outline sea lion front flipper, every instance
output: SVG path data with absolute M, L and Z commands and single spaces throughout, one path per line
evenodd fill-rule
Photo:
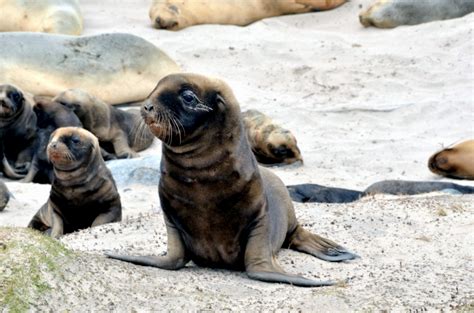
M 248 277 L 256 280 L 268 282 L 283 283 L 289 284 L 302 287 L 313 287 L 330 286 L 336 283 L 332 281 L 317 281 L 309 279 L 293 274 L 285 273 L 278 263 L 270 248 L 271 244 L 261 237 L 268 233 L 260 228 L 265 228 L 265 224 L 260 227 L 256 227 L 251 233 L 248 240 L 245 253 L 245 266 Z
M 360 257 L 358 255 L 351 252 L 334 242 L 318 235 L 311 233 L 299 226 L 298 226 L 289 241 L 289 248 L 298 251 L 310 254 L 325 261 L 336 262 L 355 259 Z
M 163 256 L 132 256 L 122 255 L 106 252 L 105 255 L 110 258 L 145 266 L 150 266 L 170 270 L 177 270 L 184 267 L 189 262 L 189 257 L 186 253 L 184 244 L 178 231 L 165 215 L 165 220 L 167 231 L 168 240 L 167 247 L 167 253 Z
M 131 149 L 128 142 L 128 139 L 125 134 L 121 132 L 121 133 L 117 134 L 112 140 L 112 143 L 114 147 L 115 153 L 119 159 L 130 158 L 135 158 L 139 156 L 136 152 Z
M 53 208 L 49 205 L 48 210 L 51 212 L 50 215 L 52 223 L 51 231 L 50 236 L 53 238 L 58 238 L 64 234 L 64 224 L 62 218 L 58 214 L 54 212 Z
M 15 171 L 10 164 L 5 156 L 4 156 L 2 160 L 3 169 L 5 176 L 6 176 L 13 179 L 21 179 L 25 177 L 25 175 L 20 174 Z
M 98 215 L 94 220 L 91 226 L 92 227 L 101 225 L 114 222 L 117 222 L 121 220 L 121 211 L 120 206 L 116 206 L 112 208 L 111 208 L 109 212 Z

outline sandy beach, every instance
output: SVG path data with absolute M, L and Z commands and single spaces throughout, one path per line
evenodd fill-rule
M 243 110 L 258 109 L 295 133 L 305 164 L 271 168 L 287 184 L 310 183 L 361 190 L 377 181 L 391 179 L 449 181 L 474 187 L 474 181 L 456 181 L 436 176 L 427 169 L 428 157 L 438 150 L 460 140 L 474 138 L 474 13 L 462 18 L 388 30 L 365 28 L 358 22 L 358 13 L 372 1 L 353 0 L 335 10 L 265 19 L 245 27 L 213 25 L 194 26 L 177 32 L 153 29 L 148 18 L 149 0 L 105 1 L 82 0 L 85 36 L 107 32 L 127 32 L 143 37 L 161 48 L 186 71 L 219 77 L 231 86 Z M 240 272 L 199 268 L 192 264 L 183 270 L 171 271 L 135 266 L 104 258 L 103 252 L 109 250 L 140 254 L 160 254 L 166 250 L 166 234 L 157 194 L 157 183 L 124 180 L 119 184 L 124 218 L 122 222 L 89 229 L 64 236 L 59 241 L 72 252 L 53 258 L 61 265 L 54 271 L 41 267 L 49 289 L 24 296 L 33 311 L 105 312 L 198 311 L 299 311 L 310 312 L 402 310 L 474 310 L 474 196 L 436 193 L 417 196 L 383 196 L 367 197 L 351 204 L 294 204 L 298 219 L 308 229 L 338 242 L 360 255 L 360 259 L 345 263 L 329 263 L 292 251 L 284 250 L 277 256 L 285 270 L 316 279 L 334 279 L 342 283 L 333 287 L 308 289 L 253 281 Z M 0 216 L 0 226 L 18 227 L 0 240 L 29 240 L 35 236 L 21 230 L 48 197 L 50 185 L 6 183 L 14 197 Z M 147 171 L 158 173 L 161 145 L 157 139 L 152 147 L 140 154 L 150 162 Z M 19 245 L 6 255 L 0 256 L 0 262 L 7 266 L 29 262 L 20 252 L 23 246 Z

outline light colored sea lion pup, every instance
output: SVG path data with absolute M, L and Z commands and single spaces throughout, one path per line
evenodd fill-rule
M 71 89 L 63 92 L 56 96 L 53 101 L 68 107 L 75 113 L 80 120 L 83 127 L 91 132 L 98 138 L 100 143 L 107 142 L 112 143 L 114 149 L 113 153 L 119 158 L 132 158 L 138 156 L 137 152 L 141 151 L 147 148 L 152 144 L 154 137 L 144 122 L 140 115 L 139 111 L 125 111 L 111 106 L 97 98 L 79 89 Z
M 359 16 L 360 22 L 366 27 L 373 26 L 381 28 L 392 28 L 403 25 L 414 25 L 439 20 L 451 19 L 461 17 L 474 11 L 474 0 L 430 0 L 426 1 L 420 0 L 378 0 L 370 7 L 365 11 L 361 12 Z
M 81 35 L 83 28 L 83 20 L 78 0 L 0 0 L 0 31 L 6 32 L 17 31 L 39 32 L 65 34 L 70 35 Z
M 256 157 L 258 162 L 265 164 L 272 164 L 283 163 L 290 164 L 299 161 L 303 162 L 297 143 L 296 139 L 290 131 L 281 127 L 264 114 L 257 110 L 248 110 L 242 113 L 243 121 L 252 150 Z
M 80 37 L 35 33 L 0 33 L 0 81 L 9 82 L 35 95 L 53 97 L 65 90 L 73 88 L 81 89 L 96 96 L 106 103 L 114 104 L 141 101 L 147 97 L 156 85 L 157 81 L 168 74 L 178 72 L 179 68 L 175 62 L 153 44 L 139 37 L 129 34 L 114 33 Z
M 230 88 L 222 81 L 194 74 L 169 75 L 161 80 L 142 108 L 143 117 L 153 133 L 163 142 L 159 195 L 167 229 L 168 241 L 166 256 L 125 256 L 108 253 L 109 257 L 138 264 L 174 270 L 184 267 L 190 260 L 201 266 L 245 270 L 250 278 L 268 282 L 286 283 L 300 286 L 311 287 L 333 285 L 332 281 L 316 281 L 284 272 L 275 258 L 280 248 L 288 248 L 307 253 L 327 261 L 340 261 L 353 259 L 357 256 L 334 242 L 309 232 L 298 223 L 289 194 L 281 180 L 268 169 L 259 167 L 250 147 L 241 118 L 240 107 Z
M 304 13 L 314 11 L 332 9 L 345 3 L 348 0 L 197 0 L 154 0 L 150 9 L 149 15 L 155 28 L 173 30 L 177 30 L 194 25 L 203 24 L 230 24 L 244 26 L 264 18 L 288 14 Z
M 468 140 L 447 148 L 440 151 L 431 156 L 428 162 L 428 166 L 431 171 L 436 174 L 452 178 L 474 180 L 474 140 Z
M 87 130 L 75 127 L 58 128 L 52 135 L 47 148 L 48 157 L 54 168 L 54 177 L 49 198 L 32 219 L 28 226 L 48 234 L 55 238 L 74 231 L 107 223 L 121 221 L 121 206 L 120 197 L 111 173 L 101 156 L 97 138 Z

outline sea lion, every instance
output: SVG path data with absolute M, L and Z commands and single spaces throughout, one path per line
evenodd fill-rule
M 77 0 L 36 0 L 32 1 L 18 0 L 0 0 L 0 32 L 24 31 L 31 32 L 36 32 L 55 33 L 71 35 L 81 35 L 83 28 L 83 20 L 79 4 Z
M 465 179 L 474 180 L 474 140 L 468 140 L 442 150 L 436 153 L 429 158 L 428 165 L 429 168 L 433 173 L 451 178 L 460 179 Z
M 177 30 L 194 25 L 203 24 L 230 24 L 244 26 L 264 18 L 289 14 L 304 13 L 313 11 L 328 10 L 344 4 L 347 0 L 244 0 L 226 0 L 222 1 L 210 0 L 154 0 L 149 11 L 149 15 L 155 28 L 173 30 Z
M 56 96 L 53 101 L 61 104 L 69 108 L 75 113 L 82 123 L 83 127 L 91 132 L 98 138 L 101 145 L 109 141 L 113 146 L 113 153 L 119 158 L 132 158 L 138 156 L 137 152 L 141 151 L 147 148 L 152 144 L 154 137 L 147 126 L 144 124 L 139 111 L 127 111 L 116 108 L 81 90 L 77 89 L 69 89 Z
M 363 197 L 378 194 L 405 195 L 414 195 L 439 191 L 443 192 L 459 194 L 474 194 L 474 187 L 469 186 L 465 186 L 447 182 L 415 181 L 393 180 L 386 180 L 374 183 L 362 191 L 332 187 L 323 186 L 315 184 L 309 184 L 289 185 L 287 188 L 293 201 L 305 203 L 308 202 L 331 203 L 347 203 L 356 201 Z
M 290 164 L 299 161 L 303 161 L 296 139 L 292 133 L 288 130 L 283 128 L 270 119 L 270 118 L 259 111 L 255 110 L 249 110 L 242 113 L 243 121 L 252 150 L 256 157 L 258 162 L 265 164 L 270 164 L 283 163 Z
M 51 101 L 51 99 L 44 97 L 34 97 L 35 103 L 33 109 L 37 117 L 37 135 L 34 144 L 34 154 L 30 168 L 27 175 L 22 181 L 27 182 L 46 183 L 51 184 L 54 178 L 53 167 L 51 163 L 49 162 L 47 154 L 47 146 L 51 135 L 57 128 L 70 126 L 83 127 L 78 117 L 74 114 L 73 110 L 59 103 Z
M 159 79 L 168 74 L 179 72 L 179 66 L 163 52 L 151 43 L 139 37 L 129 34 L 114 33 L 80 37 L 37 33 L 0 33 L 0 81 L 11 83 L 35 95 L 53 97 L 65 90 L 73 88 L 81 89 L 99 98 L 103 101 L 110 104 L 117 104 L 144 100 L 151 92 Z
M 263 281 L 284 283 L 309 287 L 333 285 L 332 281 L 316 281 L 284 272 L 278 264 L 276 255 L 280 248 L 288 248 L 307 253 L 327 261 L 340 261 L 353 259 L 357 256 L 334 242 L 311 233 L 302 228 L 296 219 L 291 200 L 282 181 L 268 169 L 259 167 L 250 147 L 242 122 L 240 108 L 230 88 L 222 81 L 194 74 L 175 74 L 163 78 L 142 107 L 143 118 L 152 131 L 162 142 L 161 176 L 159 184 L 159 195 L 167 230 L 168 239 L 167 254 L 163 256 L 125 256 L 109 253 L 109 257 L 138 264 L 176 270 L 183 267 L 191 260 L 198 265 L 246 271 L 250 278 Z
M 97 138 L 87 130 L 75 127 L 63 127 L 53 132 L 47 148 L 48 157 L 53 166 L 54 176 L 49 199 L 39 210 L 29 223 L 28 227 L 44 232 L 55 238 L 78 230 L 121 220 L 121 206 L 120 197 L 111 173 L 101 156 Z
M 0 85 L 0 156 L 2 159 L 2 164 L 0 168 L 6 177 L 17 179 L 24 177 L 30 166 L 33 153 L 31 147 L 35 138 L 36 124 L 36 116 L 33 111 L 32 97 L 15 86 L 8 84 Z
M 1 180 L 0 181 L 0 212 L 3 211 L 6 206 L 7 205 L 10 198 L 10 193 L 5 183 Z
M 381 28 L 392 28 L 403 25 L 414 25 L 439 20 L 451 19 L 461 17 L 474 11 L 474 1 L 470 0 L 432 0 L 428 1 L 412 0 L 378 0 L 366 10 L 360 13 L 359 18 L 361 23 L 366 27 L 373 26 Z

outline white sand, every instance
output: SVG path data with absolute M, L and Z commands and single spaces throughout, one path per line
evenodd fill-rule
M 295 134 L 305 161 L 304 165 L 273 169 L 287 184 L 310 183 L 360 189 L 382 179 L 443 180 L 430 173 L 426 165 L 429 156 L 437 150 L 459 140 L 474 137 L 474 81 L 473 38 L 474 14 L 458 19 L 390 30 L 365 29 L 358 23 L 358 12 L 372 1 L 354 0 L 340 8 L 332 11 L 267 19 L 246 27 L 203 25 L 174 32 L 152 29 L 148 17 L 149 1 L 104 1 L 82 0 L 86 35 L 104 32 L 129 32 L 146 38 L 164 50 L 187 71 L 217 76 L 227 81 L 234 91 L 243 109 L 255 108 L 269 115 Z M 114 249 L 145 254 L 164 252 L 166 239 L 155 186 L 134 185 L 121 190 L 125 219 L 121 224 L 109 225 L 66 236 L 61 240 L 70 248 L 94 253 L 78 260 L 83 279 L 74 285 L 75 274 L 66 275 L 65 290 L 54 296 L 46 295 L 42 308 L 108 311 L 144 311 L 192 309 L 211 310 L 260 310 L 349 311 L 366 309 L 421 308 L 450 308 L 474 303 L 473 271 L 474 196 L 431 195 L 419 197 L 381 197 L 365 199 L 350 205 L 298 204 L 296 208 L 299 219 L 310 229 L 335 240 L 361 255 L 363 259 L 345 264 L 330 264 L 296 252 L 284 251 L 278 256 L 286 270 L 316 278 L 351 279 L 346 287 L 307 289 L 249 281 L 243 273 L 195 268 L 173 272 L 133 266 L 102 258 L 102 251 Z M 49 187 L 31 184 L 7 183 L 15 197 L 0 216 L 0 225 L 25 226 L 33 214 L 47 199 Z M 160 146 L 157 142 L 146 154 L 159 154 Z M 474 181 L 456 181 L 462 184 L 474 186 Z M 76 290 L 81 290 L 83 298 L 77 296 Z M 65 301 L 62 292 L 70 296 Z

